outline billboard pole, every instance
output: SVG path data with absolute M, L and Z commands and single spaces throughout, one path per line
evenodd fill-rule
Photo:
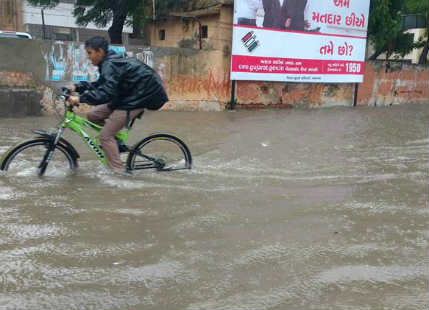
M 354 98 L 353 107 L 356 107 L 357 105 L 358 96 L 358 92 L 359 84 L 357 83 L 353 84 L 355 85 L 354 94 Z
M 41 8 L 42 25 L 43 37 L 44 41 L 46 38 L 46 28 L 45 23 L 44 12 L 44 8 Z
M 231 96 L 230 105 L 229 105 L 231 110 L 234 110 L 235 108 L 235 101 L 236 101 L 235 97 L 236 81 L 237 80 L 232 80 L 232 85 Z

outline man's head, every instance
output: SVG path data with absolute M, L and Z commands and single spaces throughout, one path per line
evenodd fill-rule
M 95 36 L 85 41 L 85 48 L 87 52 L 88 57 L 91 61 L 93 65 L 98 65 L 102 62 L 108 51 L 108 47 L 109 45 L 108 41 L 104 38 L 100 36 Z

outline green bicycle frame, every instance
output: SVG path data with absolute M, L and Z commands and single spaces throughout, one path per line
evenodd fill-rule
M 60 130 L 58 140 L 64 129 L 68 128 L 77 133 L 88 146 L 91 151 L 94 152 L 97 157 L 104 166 L 108 167 L 106 160 L 105 154 L 102 148 L 100 147 L 98 135 L 94 137 L 90 136 L 87 132 L 85 132 L 84 128 L 90 128 L 98 133 L 104 128 L 90 121 L 83 117 L 77 115 L 73 112 L 67 110 L 63 121 L 60 125 Z M 115 137 L 121 141 L 126 143 L 131 130 L 127 129 L 117 133 Z

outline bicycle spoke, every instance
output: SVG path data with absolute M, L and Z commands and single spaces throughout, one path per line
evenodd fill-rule
M 158 171 L 172 171 L 189 169 L 191 165 L 191 156 L 186 146 L 178 139 L 170 135 L 159 134 L 144 139 L 137 145 L 137 149 L 132 152 L 128 161 L 129 168 L 132 170 L 149 169 L 155 169 Z
M 75 166 L 72 158 L 70 158 L 62 148 L 58 146 L 52 155 L 52 156 L 47 166 L 47 160 L 50 156 L 49 143 L 45 140 L 40 139 L 24 143 L 15 149 L 2 164 L 2 169 L 7 170 L 9 174 L 15 174 L 19 176 L 40 175 L 54 176 L 67 175 Z

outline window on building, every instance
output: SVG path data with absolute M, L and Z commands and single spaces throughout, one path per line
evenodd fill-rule
M 203 25 L 201 29 L 202 33 L 202 35 L 201 33 L 202 38 L 208 38 L 208 27 L 207 25 Z
M 165 31 L 166 30 L 163 29 L 159 30 L 159 40 L 165 40 Z
M 405 15 L 403 19 L 403 30 L 413 29 L 420 28 L 426 28 L 426 21 L 425 16 L 421 15 Z

